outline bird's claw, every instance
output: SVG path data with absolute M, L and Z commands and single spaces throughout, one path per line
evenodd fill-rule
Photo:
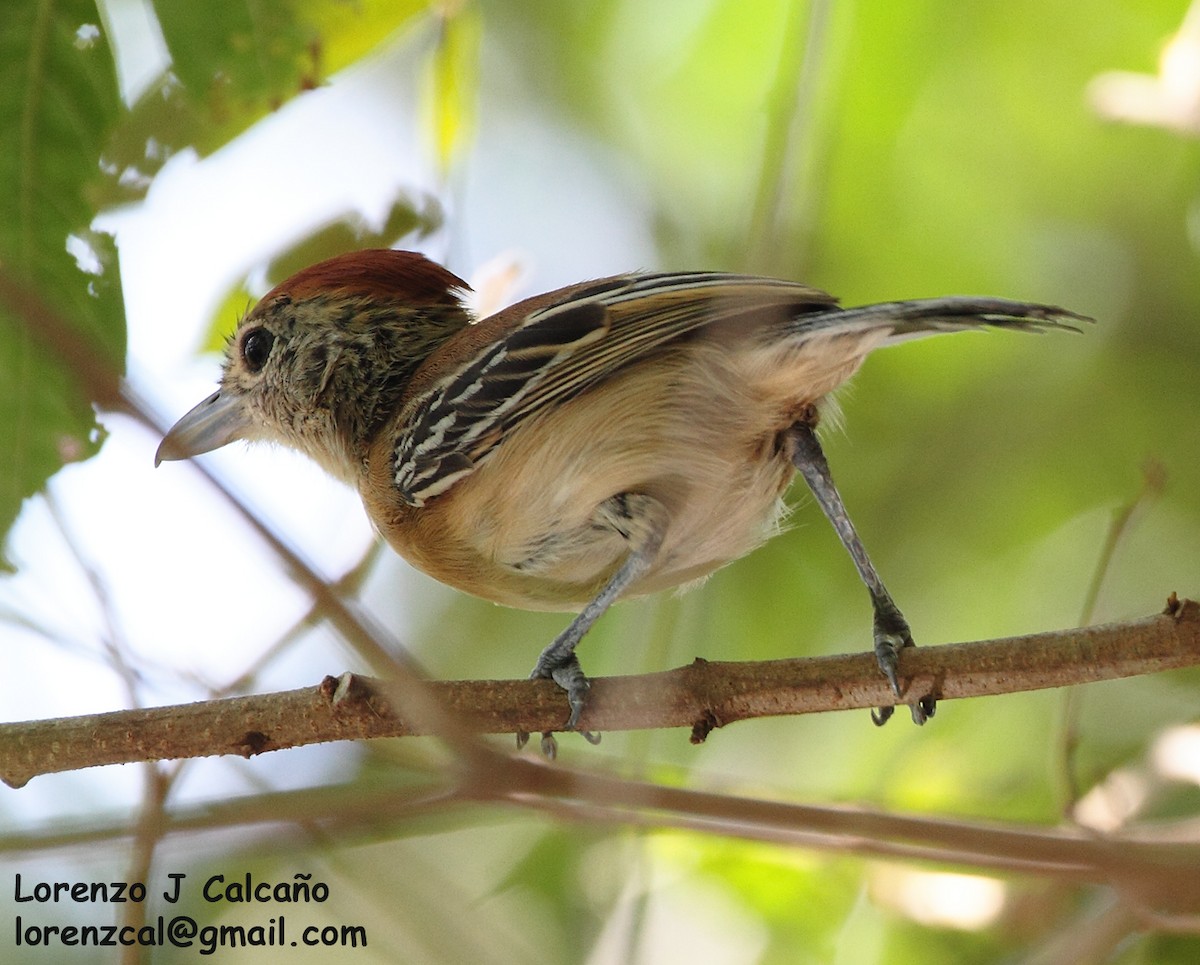
M 577 730 L 579 719 L 586 704 L 590 683 L 584 674 L 577 658 L 573 654 L 571 660 L 552 669 L 550 673 L 551 679 L 566 691 L 570 714 L 565 726 L 565 730 Z
M 927 720 L 935 715 L 937 702 L 936 698 L 931 694 L 927 694 L 914 703 L 910 705 L 911 712 L 913 721 L 918 725 L 924 724 Z
M 893 693 L 898 699 L 904 696 L 898 673 L 899 655 L 901 650 L 915 646 L 908 624 L 898 610 L 877 609 L 874 632 L 874 650 L 879 668 L 886 678 Z M 927 695 L 909 705 L 913 723 L 923 725 L 936 712 L 936 699 L 931 695 Z M 873 708 L 870 716 L 875 726 L 883 726 L 893 715 L 895 706 Z
M 596 745 L 601 741 L 601 734 L 579 728 L 579 721 L 586 704 L 591 685 L 581 668 L 578 658 L 572 652 L 567 660 L 557 664 L 547 659 L 544 652 L 530 674 L 530 679 L 551 679 L 566 692 L 570 713 L 563 729 L 567 731 L 577 731 L 589 744 Z M 541 752 L 548 760 L 554 760 L 557 753 L 557 742 L 551 731 L 542 733 Z M 516 736 L 518 750 L 522 749 L 531 737 L 527 732 L 518 732 Z

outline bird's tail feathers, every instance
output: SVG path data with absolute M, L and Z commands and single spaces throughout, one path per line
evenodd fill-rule
M 889 343 L 935 333 L 986 327 L 994 327 L 1036 332 L 1060 329 L 1081 332 L 1081 323 L 1094 321 L 1089 317 L 1055 306 L 996 298 L 968 296 L 943 297 L 880 303 L 804 316 L 796 319 L 797 326 L 810 334 L 826 326 L 844 332 L 892 329 Z

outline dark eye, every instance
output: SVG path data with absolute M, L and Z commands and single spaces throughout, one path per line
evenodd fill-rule
M 249 331 L 242 341 L 241 352 L 247 367 L 253 372 L 261 370 L 270 355 L 274 340 L 274 336 L 264 328 L 256 328 Z

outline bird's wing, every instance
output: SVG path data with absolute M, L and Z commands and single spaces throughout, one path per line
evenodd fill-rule
M 393 454 L 394 482 L 404 502 L 419 507 L 476 469 L 518 424 L 571 398 L 665 345 L 699 329 L 752 316 L 759 322 L 775 319 L 785 323 L 800 314 L 827 311 L 837 304 L 827 293 L 793 282 L 720 273 L 701 272 L 625 275 L 563 291 L 563 299 L 542 302 L 499 337 L 477 348 L 469 357 L 408 399 L 400 415 Z

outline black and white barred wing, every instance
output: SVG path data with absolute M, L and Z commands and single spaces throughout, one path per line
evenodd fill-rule
M 829 309 L 836 303 L 829 295 L 796 283 L 715 273 L 633 275 L 606 280 L 573 294 L 567 301 L 531 313 L 521 325 L 431 386 L 407 405 L 394 451 L 394 481 L 404 502 L 417 507 L 447 490 L 482 464 L 507 433 L 525 420 L 586 390 L 615 372 L 699 328 L 772 307 L 783 317 Z

